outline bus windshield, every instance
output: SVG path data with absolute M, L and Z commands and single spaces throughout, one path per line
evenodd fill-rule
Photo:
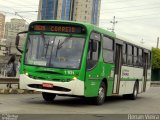
M 53 36 L 46 35 L 42 34 L 43 35 L 30 35 L 28 40 L 25 52 L 25 64 L 31 65 L 48 67 L 59 68 L 64 68 L 79 69 L 81 61 L 81 59 L 83 51 L 84 43 L 85 39 L 80 37 Z

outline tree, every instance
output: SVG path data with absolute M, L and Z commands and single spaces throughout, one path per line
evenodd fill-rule
M 160 49 L 158 48 L 152 48 L 152 69 L 160 69 Z

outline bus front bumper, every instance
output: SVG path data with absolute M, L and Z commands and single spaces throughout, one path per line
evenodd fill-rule
M 25 89 L 37 91 L 41 92 L 45 92 L 58 94 L 67 95 L 71 95 L 84 96 L 84 82 L 78 79 L 73 80 L 68 82 L 58 82 L 43 80 L 35 79 L 31 78 L 24 74 L 21 74 L 20 77 L 20 89 Z M 54 85 L 53 86 L 53 89 L 49 89 L 41 87 L 43 86 L 41 85 L 45 83 Z M 54 89 L 54 87 L 56 88 L 60 88 L 58 89 Z

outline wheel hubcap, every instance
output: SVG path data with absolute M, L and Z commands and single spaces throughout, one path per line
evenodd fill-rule
M 99 96 L 100 100 L 103 100 L 105 95 L 104 88 L 102 86 L 99 90 Z
M 134 94 L 136 97 L 138 92 L 137 89 L 137 88 L 136 87 Z

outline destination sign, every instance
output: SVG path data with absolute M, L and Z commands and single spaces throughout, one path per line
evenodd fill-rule
M 80 34 L 84 34 L 85 33 L 85 29 L 84 28 L 80 26 L 66 25 L 59 25 L 55 24 L 57 25 L 47 24 L 34 24 L 36 25 L 31 25 L 29 30 L 32 31 L 41 31 L 46 32 L 44 31 L 49 32 L 54 32 L 67 33 Z

